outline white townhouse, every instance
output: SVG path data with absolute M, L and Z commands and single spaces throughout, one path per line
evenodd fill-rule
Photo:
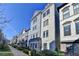
M 17 46 L 20 46 L 21 36 L 21 34 L 18 34 L 17 42 Z
M 27 43 L 27 47 L 29 47 L 29 41 L 31 38 L 31 30 L 29 28 L 27 32 L 28 32 L 28 38 Z
M 58 12 L 56 6 L 56 4 L 52 3 L 48 3 L 50 4 L 47 4 L 42 12 L 42 16 L 41 25 L 41 31 L 42 45 L 42 50 L 46 50 L 44 49 L 51 50 L 55 50 L 57 48 L 56 43 L 59 39 L 59 19 Z
M 27 44 L 28 40 L 28 36 L 29 28 L 28 30 L 24 29 L 23 30 L 19 36 L 18 37 L 17 42 L 18 40 L 18 45 L 23 47 L 27 47 L 28 43 Z
M 31 39 L 29 40 L 29 44 L 31 49 L 40 50 L 41 50 L 41 18 L 42 14 L 40 10 L 36 10 L 38 11 L 35 11 L 32 17 L 31 22 L 31 26 L 30 31 Z
M 27 29 L 24 35 L 25 36 L 24 40 L 25 38 L 25 44 L 26 46 L 24 47 L 29 47 L 29 40 L 31 39 L 31 35 L 30 32 L 31 34 L 30 29 Z
M 11 43 L 16 44 L 17 42 L 17 36 L 14 36 L 12 40 L 11 39 Z
M 72 46 L 72 44 L 75 44 L 73 43 L 74 41 L 79 40 L 79 3 L 69 3 L 69 4 L 63 4 L 61 7 L 59 7 L 59 15 L 61 16 L 59 18 L 60 18 L 60 42 L 61 42 L 61 51 L 67 52 L 69 50 L 68 48 Z M 79 49 L 78 48 L 79 47 L 79 44 L 78 47 L 76 47 L 77 45 L 75 47 L 77 52 L 79 52 Z M 78 51 L 77 50 L 78 49 Z M 79 43 L 79 42 L 78 42 Z M 72 49 L 71 49 L 72 50 Z
M 23 31 L 24 33 L 22 35 L 23 45 L 24 47 L 28 47 L 29 37 L 29 28 L 28 30 L 24 29 Z

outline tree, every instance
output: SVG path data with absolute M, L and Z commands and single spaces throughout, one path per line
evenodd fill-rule
M 1 28 L 0 30 L 0 48 L 3 48 L 7 45 L 6 40 L 3 33 L 2 32 Z

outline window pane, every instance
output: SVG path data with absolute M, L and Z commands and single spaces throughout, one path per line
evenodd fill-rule
M 44 13 L 43 16 L 44 18 L 46 15 L 46 13 Z
M 63 19 L 65 19 L 69 17 L 70 16 L 69 7 L 69 6 L 63 9 Z
M 71 34 L 71 26 L 69 25 L 65 26 L 64 27 L 64 36 L 72 35 Z
M 73 4 L 74 14 L 78 14 L 79 12 L 79 3 L 75 3 Z
M 48 25 L 48 19 L 43 22 L 43 27 Z
M 79 34 L 79 22 L 77 22 L 76 25 L 76 34 Z
M 35 38 L 35 35 L 33 35 L 33 38 Z
M 65 19 L 69 17 L 70 15 L 70 13 L 68 12 L 64 14 L 63 15 L 63 19 Z
M 45 21 L 43 21 L 43 28 L 45 25 Z
M 44 43 L 44 50 L 48 49 L 47 48 L 47 43 Z
M 35 24 L 35 29 L 36 31 L 37 27 Z
M 37 43 L 35 43 L 35 48 L 37 48 Z
M 36 33 L 36 37 L 38 37 L 38 33 Z
M 35 24 L 37 22 L 37 18 L 36 16 L 33 20 L 33 24 Z
M 47 10 L 47 16 L 50 12 L 50 9 Z
M 65 12 L 69 10 L 69 5 L 67 8 L 66 6 L 63 10 L 63 12 Z
M 46 21 L 46 25 L 48 25 L 48 18 Z
M 48 30 L 46 30 L 46 37 L 48 37 Z
M 45 38 L 45 30 L 43 33 L 43 38 Z

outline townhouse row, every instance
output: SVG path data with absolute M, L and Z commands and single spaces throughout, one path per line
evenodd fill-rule
M 49 4 L 47 4 L 43 10 L 39 10 L 35 11 L 35 12 L 32 17 L 31 22 L 31 26 L 29 30 L 27 32 L 25 29 L 25 34 L 26 32 L 25 36 L 24 35 L 22 36 L 21 34 L 20 38 L 17 39 L 19 43 L 20 39 L 21 41 L 24 40 L 28 43 L 25 45 L 28 46 L 32 49 L 38 50 L 40 50 L 38 51 L 48 49 L 48 50 L 52 50 L 59 49 L 59 47 L 61 51 L 67 52 L 69 50 L 67 49 L 71 47 L 72 44 L 73 46 L 73 42 L 78 41 L 79 37 L 79 3 L 67 3 L 60 5 L 62 6 L 57 7 L 57 4 L 51 3 Z M 26 37 L 24 39 L 21 37 Z M 77 47 L 78 47 L 78 46 L 76 43 Z M 23 32 L 22 34 L 24 34 Z

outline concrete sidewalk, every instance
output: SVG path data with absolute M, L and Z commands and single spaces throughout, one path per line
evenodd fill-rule
M 28 56 L 28 55 L 19 50 L 16 49 L 10 46 L 9 46 L 14 56 Z

